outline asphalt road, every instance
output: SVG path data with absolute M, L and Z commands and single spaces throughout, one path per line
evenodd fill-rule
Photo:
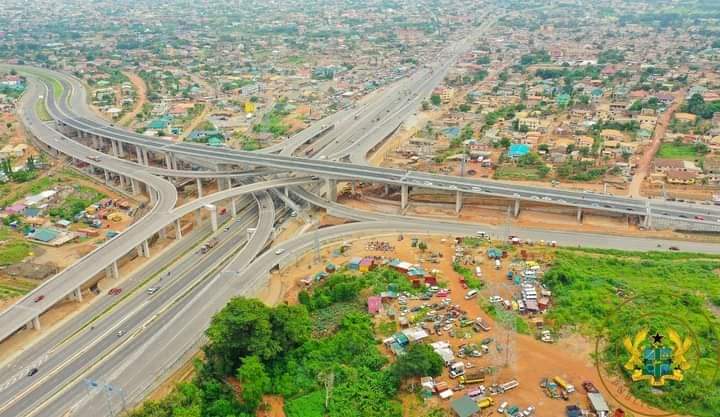
M 167 152 L 204 158 L 231 165 L 241 165 L 262 166 L 276 169 L 317 175 L 328 178 L 347 179 L 434 189 L 506 198 L 521 201 L 541 201 L 546 204 L 576 207 L 595 212 L 606 212 L 618 214 L 643 216 L 650 210 L 654 217 L 716 230 L 720 225 L 720 209 L 715 207 L 680 203 L 672 203 L 659 200 L 631 198 L 550 188 L 504 183 L 491 180 L 480 180 L 387 168 L 364 166 L 328 160 L 317 160 L 224 149 L 215 149 L 202 145 L 187 143 L 160 144 L 155 140 L 75 116 L 63 99 L 57 101 L 49 97 L 48 104 L 49 112 L 57 119 L 68 125 L 88 132 L 144 147 L 159 152 Z M 63 82 L 69 92 L 73 87 Z
M 316 238 L 325 241 L 365 235 L 408 233 L 472 234 L 479 229 L 503 238 L 507 231 L 527 239 L 557 240 L 561 245 L 580 245 L 651 251 L 662 241 L 590 234 L 529 230 L 438 222 L 412 218 L 392 218 L 383 214 L 381 219 L 339 226 L 302 234 L 277 246 L 286 250 L 278 256 L 273 249 L 253 259 L 264 248 L 272 230 L 274 211 L 270 203 L 260 202 L 258 231 L 232 262 L 222 272 L 186 282 L 184 273 L 175 284 L 166 286 L 153 297 L 164 295 L 172 299 L 159 302 L 152 308 L 143 303 L 142 294 L 127 303 L 139 303 L 135 310 L 109 313 L 114 320 L 105 327 L 82 331 L 68 343 L 79 343 L 62 363 L 52 362 L 57 356 L 49 355 L 36 377 L 48 378 L 38 383 L 13 383 L 0 393 L 3 404 L 0 416 L 30 415 L 55 416 L 70 410 L 70 415 L 94 416 L 106 415 L 106 401 L 101 390 L 87 390 L 82 379 L 91 378 L 111 383 L 118 388 L 122 388 L 129 403 L 139 402 L 156 379 L 196 346 L 213 313 L 223 306 L 233 294 L 251 293 L 267 282 L 268 272 L 274 265 L 291 263 L 312 247 Z M 72 115 L 64 99 L 57 103 L 47 94 L 51 112 L 61 120 L 78 125 L 83 129 L 161 151 L 166 151 L 233 164 L 240 162 L 250 165 L 351 179 L 372 179 L 406 185 L 451 190 L 455 187 L 463 192 L 507 196 L 507 185 L 493 182 L 470 181 L 381 168 L 360 167 L 331 161 L 314 161 L 284 156 L 212 150 L 202 146 L 169 145 L 120 131 L 88 115 L 78 118 Z M 513 199 L 532 200 L 540 195 L 556 199 L 556 204 L 591 206 L 598 196 L 580 196 L 576 193 L 564 194 L 558 190 L 532 188 L 526 189 L 511 187 Z M 682 245 L 682 250 L 717 253 L 717 246 L 692 243 Z M 609 200 L 610 209 L 646 208 L 637 202 Z M 85 108 L 82 94 L 70 94 L 73 111 Z M 115 335 L 117 327 L 127 325 L 129 330 L 119 337 Z M 110 397 L 116 412 L 120 405 L 120 397 Z M 362 147 L 372 143 L 369 138 L 356 152 L 350 147 L 350 153 L 362 154 Z M 208 259 L 220 254 L 228 251 L 211 250 Z M 350 212 L 349 216 L 367 216 L 372 219 L 372 214 Z M 338 123 L 346 121 L 349 114 L 338 116 Z M 73 89 L 66 83 L 65 99 Z M 679 206 L 668 210 L 685 210 L 685 206 Z M 98 329 L 105 333 L 101 338 L 96 336 Z M 377 137 L 379 130 L 369 136 Z M 401 114 L 389 113 L 392 118 Z M 300 178 L 297 183 L 308 181 Z

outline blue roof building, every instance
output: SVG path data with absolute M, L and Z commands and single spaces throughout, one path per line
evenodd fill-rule
M 530 146 L 526 144 L 511 144 L 511 145 L 508 151 L 508 156 L 511 158 L 515 158 L 520 157 L 529 153 L 530 149 Z

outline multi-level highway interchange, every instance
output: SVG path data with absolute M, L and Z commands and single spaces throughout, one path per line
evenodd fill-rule
M 203 332 L 212 317 L 233 295 L 248 294 L 265 284 L 271 269 L 288 264 L 316 244 L 353 236 L 398 232 L 473 234 L 479 225 L 359 211 L 334 203 L 338 181 L 364 181 L 401 189 L 401 208 L 408 206 L 410 188 L 436 188 L 455 194 L 458 212 L 467 193 L 505 198 L 516 215 L 526 200 L 578 208 L 578 217 L 585 211 L 635 217 L 650 227 L 655 222 L 713 229 L 720 223 L 720 209 L 660 201 L 532 187 L 368 166 L 365 157 L 406 119 L 441 80 L 455 59 L 472 45 L 472 37 L 447 49 L 435 65 L 428 66 L 350 108 L 339 111 L 279 145 L 257 153 L 214 148 L 188 143 L 173 143 L 128 132 L 95 117 L 86 104 L 85 88 L 71 76 L 38 68 L 16 67 L 32 80 L 17 112 L 35 140 L 49 154 L 87 163 L 91 174 L 97 174 L 131 193 L 148 193 L 152 208 L 129 229 L 35 289 L 0 316 L 0 341 L 26 326 L 41 326 L 39 315 L 69 296 L 81 297 L 80 287 L 103 273 L 118 276 L 117 260 L 133 251 L 151 257 L 150 241 L 156 234 L 177 233 L 178 242 L 152 258 L 124 284 L 129 294 L 119 302 L 103 296 L 80 314 L 67 321 L 18 354 L 2 367 L 0 385 L 0 416 L 104 416 L 106 404 L 99 391 L 88 392 L 84 380 L 103 380 L 123 390 L 123 399 L 129 406 L 142 400 L 151 388 L 202 343 Z M 356 222 L 318 230 L 281 242 L 273 242 L 273 228 L 285 219 L 288 209 L 275 204 L 279 200 L 293 210 L 300 208 L 291 198 Z M 595 234 L 512 228 L 508 231 L 534 239 L 552 239 L 568 245 L 650 250 L 664 241 Z M 201 191 L 201 179 L 217 179 L 219 191 L 177 207 L 177 190 L 169 178 L 195 178 Z M 202 224 L 187 236 L 181 236 L 178 218 L 202 210 L 210 210 L 211 224 Z M 684 241 L 683 250 L 712 253 L 720 252 L 717 244 Z M 218 249 L 203 254 L 191 249 L 210 234 L 219 240 Z M 36 101 L 43 100 L 54 122 L 43 123 L 36 113 Z M 227 216 L 219 216 L 214 204 L 227 201 L 231 208 Z M 145 287 L 161 287 L 154 297 L 145 296 Z M 500 238 L 500 229 L 484 225 L 483 229 Z M 161 157 L 166 166 L 152 166 L 149 161 Z M 296 156 L 298 149 L 307 144 L 312 151 Z M 24 377 L 31 368 L 39 369 L 35 378 Z M 702 214 L 704 222 L 692 220 Z

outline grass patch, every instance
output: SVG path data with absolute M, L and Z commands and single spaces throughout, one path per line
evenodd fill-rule
M 673 159 L 694 160 L 703 156 L 698 153 L 694 144 L 686 144 L 662 143 L 657 155 L 658 158 L 669 159 Z
M 27 293 L 33 289 L 36 285 L 26 281 L 14 279 L 0 279 L 0 300 L 10 298 L 21 296 Z
M 546 318 L 557 327 L 572 327 L 587 335 L 602 334 L 607 342 L 607 348 L 600 352 L 600 359 L 611 373 L 628 376 L 622 367 L 629 357 L 622 345 L 623 338 L 633 336 L 642 328 L 663 333 L 670 326 L 683 336 L 696 335 L 697 339 L 693 340 L 694 350 L 688 356 L 693 364 L 682 383 L 671 383 L 652 391 L 646 383 L 632 383 L 629 388 L 635 396 L 650 404 L 667 411 L 703 417 L 717 416 L 720 409 L 720 384 L 714 377 L 718 365 L 717 354 L 720 321 L 708 308 L 720 301 L 720 280 L 716 272 L 720 265 L 719 257 L 696 254 L 653 252 L 646 253 L 599 250 L 557 250 L 553 266 L 544 276 L 543 281 L 554 292 L 554 306 Z
M 21 262 L 26 257 L 29 255 L 32 249 L 32 245 L 23 239 L 20 234 L 5 226 L 0 226 L 0 266 L 6 266 Z
M 469 268 L 465 267 L 458 263 L 453 263 L 453 270 L 459 274 L 464 277 L 466 283 L 469 288 L 479 289 L 483 287 L 484 283 L 477 277 L 475 275 L 473 271 Z
M 324 417 L 324 405 L 325 395 L 323 391 L 315 391 L 313 392 L 288 401 L 285 405 L 285 413 L 287 417 Z
M 52 121 L 53 120 L 51 116 L 49 114 L 46 105 L 44 101 L 38 100 L 35 105 L 35 110 L 40 120 L 44 122 Z
M 494 179 L 519 180 L 540 180 L 542 178 L 537 168 L 533 167 L 523 167 L 508 165 L 498 166 L 494 174 Z

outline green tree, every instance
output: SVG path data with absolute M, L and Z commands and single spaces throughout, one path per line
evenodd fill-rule
M 309 340 L 311 332 L 311 323 L 307 308 L 303 305 L 294 306 L 280 305 L 271 310 L 270 319 L 274 342 L 278 344 L 282 352 L 286 352 L 299 346 Z
M 420 241 L 418 244 L 418 249 L 419 249 L 423 252 L 425 252 L 428 248 L 427 244 L 423 241 Z
M 209 327 L 206 332 L 210 342 L 205 346 L 205 351 L 212 369 L 222 374 L 229 374 L 239 367 L 241 359 L 246 356 L 255 355 L 265 360 L 271 360 L 281 351 L 280 345 L 273 340 L 273 334 L 268 307 L 258 300 L 238 297 L 232 299 L 221 311 L 215 314 Z
M 509 148 L 511 144 L 511 140 L 509 138 L 505 137 L 503 137 L 500 141 L 500 145 L 504 148 Z
M 404 355 L 400 356 L 392 368 L 392 373 L 401 380 L 426 376 L 430 376 L 434 377 L 441 374 L 444 366 L 443 359 L 433 350 L 431 346 L 424 344 L 412 344 Z
M 440 106 L 442 102 L 440 95 L 436 94 L 432 94 L 430 98 L 431 102 L 434 106 Z
M 253 355 L 243 358 L 241 367 L 237 370 L 237 378 L 242 382 L 242 392 L 241 397 L 246 408 L 250 412 L 255 411 L 262 401 L 262 396 L 271 388 L 271 381 L 265 370 L 264 365 L 258 357 Z

